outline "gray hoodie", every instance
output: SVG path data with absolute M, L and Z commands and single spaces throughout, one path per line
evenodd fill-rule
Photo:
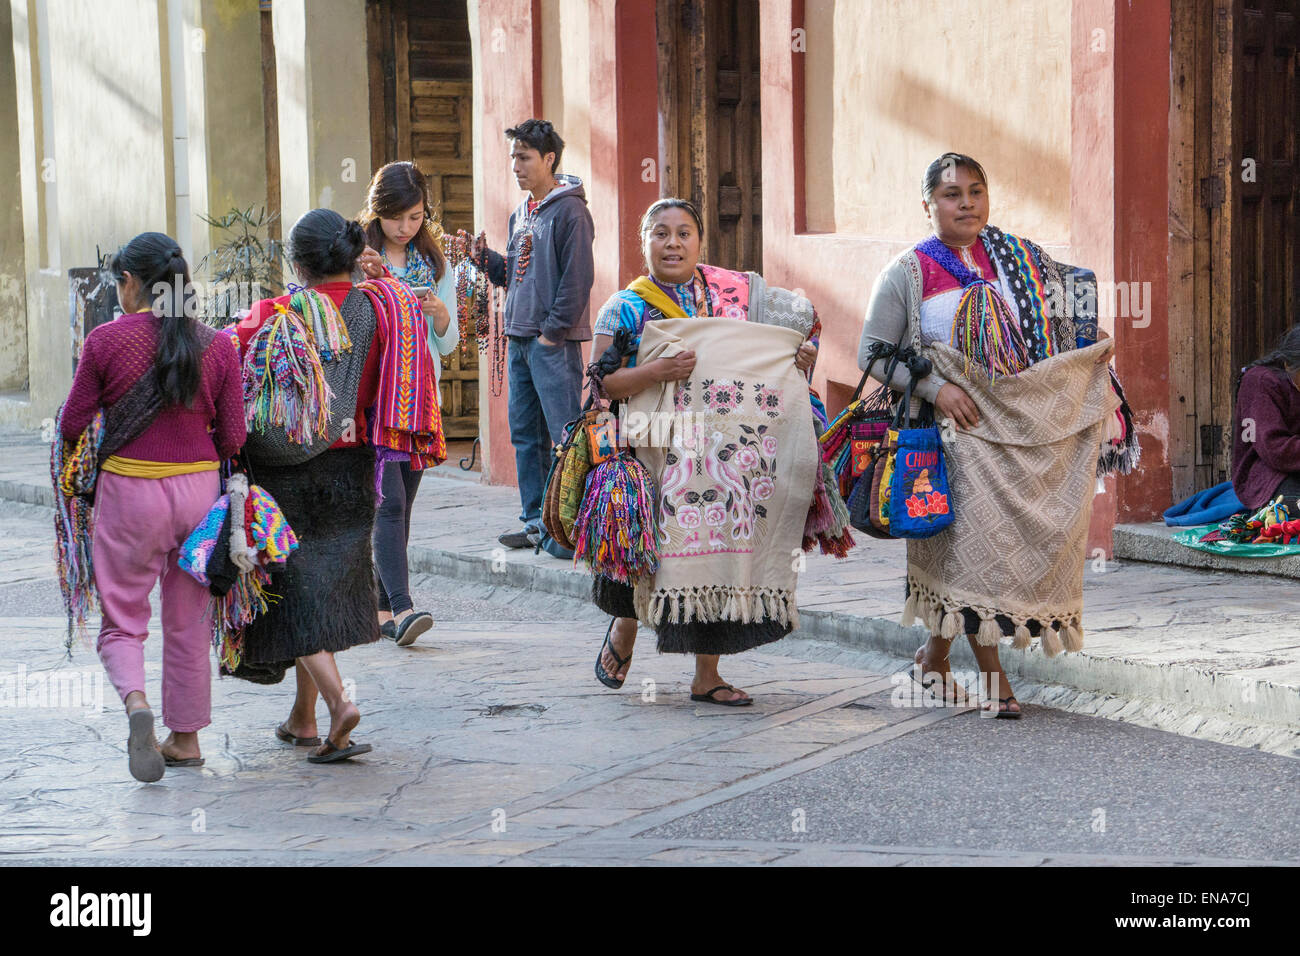
M 594 226 L 580 178 L 562 173 L 556 177 L 559 185 L 540 201 L 532 217 L 532 247 L 529 263 L 522 279 L 516 276 L 518 256 L 528 222 L 527 197 L 512 214 L 509 221 L 510 237 L 505 258 L 495 251 L 488 250 L 488 278 L 494 285 L 508 288 L 504 310 L 505 335 L 534 337 L 540 334 L 554 342 L 565 340 L 585 341 L 591 339 L 589 301 L 594 278 L 593 246 Z

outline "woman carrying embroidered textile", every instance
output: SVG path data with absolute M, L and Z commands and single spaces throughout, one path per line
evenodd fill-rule
M 441 356 L 450 354 L 459 343 L 459 324 L 455 319 L 455 276 L 443 254 L 426 176 L 411 162 L 393 162 L 377 171 L 369 187 L 366 206 L 358 219 L 366 232 L 367 247 L 360 260 L 363 269 L 372 279 L 387 274 L 401 280 L 419 296 L 426 317 L 435 391 L 440 388 Z M 435 623 L 429 611 L 416 611 L 410 594 L 407 554 L 411 515 L 423 472 L 412 468 L 410 457 L 395 453 L 383 463 L 381 495 L 373 537 L 374 557 L 379 579 L 379 619 L 383 636 L 404 647 L 412 644 Z
M 912 675 L 928 689 L 942 678 L 944 699 L 962 702 L 961 688 L 952 685 L 948 656 L 953 638 L 966 634 L 990 692 L 983 709 L 1000 718 L 1022 714 L 997 656 L 1000 638 L 1012 635 L 1016 647 L 1026 647 L 1039 635 L 1047 655 L 1082 649 L 1082 577 L 1087 533 L 1102 441 L 1114 442 L 1103 458 L 1126 472 L 1136 465 L 1139 446 L 1108 363 L 1112 342 L 1089 343 L 1077 336 L 1062 269 L 1036 245 L 989 226 L 988 182 L 981 166 L 968 156 L 948 152 L 931 163 L 923 179 L 922 200 L 934 234 L 895 259 L 878 278 L 866 313 L 858 364 L 865 369 L 873 346 L 911 346 L 933 362 L 934 372 L 917 383 L 915 393 L 956 427 L 943 435 L 955 518 L 952 526 L 929 539 L 908 540 L 908 596 L 903 625 L 918 616 L 932 634 L 916 654 Z M 899 368 L 890 384 L 901 391 L 907 371 Z
M 219 462 L 232 456 L 244 442 L 245 431 L 238 357 L 229 340 L 185 314 L 192 297 L 188 268 L 177 242 L 161 233 L 143 233 L 116 252 L 110 265 L 123 315 L 91 331 L 84 344 L 69 397 L 59 416 L 62 438 L 75 442 L 104 408 L 105 428 L 95 492 L 93 551 L 94 579 L 103 614 L 97 649 L 110 678 L 124 702 L 129 722 L 128 758 L 131 776 L 146 782 L 160 780 L 166 766 L 201 766 L 198 731 L 210 723 L 210 647 L 212 624 L 207 589 L 177 567 L 180 547 L 220 496 Z M 151 615 L 149 593 L 161 577 L 163 720 L 172 732 L 159 748 L 153 734 L 153 715 L 146 697 L 143 647 Z
M 1240 375 L 1236 396 L 1232 478 L 1233 489 L 1244 506 L 1253 512 L 1282 495 L 1290 503 L 1300 495 L 1300 326 L 1294 326 L 1283 335 L 1276 349 L 1249 364 Z
M 270 682 L 277 682 L 288 667 L 296 669 L 297 693 L 289 718 L 275 730 L 280 740 L 314 748 L 308 759 L 314 762 L 333 762 L 371 751 L 370 744 L 353 744 L 349 736 L 360 720 L 360 711 L 346 696 L 334 653 L 379 639 L 371 547 L 375 508 L 375 453 L 367 443 L 368 409 L 378 401 L 382 338 L 373 326 L 345 322 L 341 309 L 353 289 L 352 274 L 366 242 L 362 228 L 331 210 L 316 208 L 299 219 L 288 236 L 286 255 L 299 282 L 306 287 L 303 292 L 255 303 L 247 317 L 235 326 L 247 376 L 249 344 L 266 323 L 291 306 L 310 312 L 328 332 L 323 338 L 334 339 L 340 352 L 358 351 L 366 357 L 356 396 L 333 396 L 354 409 L 354 422 L 330 448 L 301 464 L 272 466 L 245 452 L 251 481 L 260 485 L 275 499 L 298 538 L 299 548 L 273 579 L 272 592 L 279 597 L 245 629 L 243 655 L 248 664 L 270 672 Z M 318 734 L 315 702 L 323 695 L 330 713 L 330 729 L 323 743 Z
M 592 357 L 603 356 L 620 331 L 631 337 L 631 351 L 622 368 L 603 377 L 603 391 L 612 400 L 624 400 L 664 383 L 681 383 L 690 378 L 696 366 L 696 354 L 687 350 L 638 365 L 636 349 L 646 324 L 667 318 L 715 316 L 741 320 L 748 318 L 750 289 L 747 275 L 698 263 L 703 222 L 692 203 L 668 197 L 652 204 L 643 217 L 640 233 L 649 273 L 609 298 L 595 323 Z M 730 621 L 679 623 L 659 622 L 656 628 L 659 652 L 696 654 L 696 669 L 691 687 L 692 699 L 731 706 L 751 705 L 753 699 L 742 690 L 732 687 L 718 673 L 719 654 L 744 651 L 784 637 L 791 625 L 764 617 L 747 625 Z M 611 689 L 621 687 L 629 668 L 638 625 L 631 587 L 597 575 L 593 582 L 593 597 L 597 605 L 613 616 L 596 665 L 597 678 Z M 817 349 L 810 340 L 799 346 L 795 364 L 803 373 L 812 367 Z M 811 327 L 803 331 L 806 338 L 812 338 L 818 329 Z

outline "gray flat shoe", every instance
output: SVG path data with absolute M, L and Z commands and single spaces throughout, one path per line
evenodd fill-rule
M 139 708 L 128 714 L 129 734 L 127 745 L 129 770 L 133 778 L 143 782 L 156 782 L 163 777 L 166 767 L 165 759 L 158 748 L 154 732 L 154 716 L 149 708 Z

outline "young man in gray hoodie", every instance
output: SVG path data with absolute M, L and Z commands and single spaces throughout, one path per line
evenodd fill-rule
M 548 121 L 529 119 L 504 132 L 511 146 L 512 169 L 520 189 L 529 194 L 509 218 L 509 243 L 505 257 L 479 243 L 474 255 L 494 285 L 507 288 L 504 314 L 507 351 L 508 413 L 521 499 L 523 530 L 501 534 L 500 543 L 510 548 L 539 547 L 558 557 L 569 558 L 573 555 L 544 533 L 541 520 L 542 496 L 552 457 L 552 445 L 562 440 L 564 426 L 579 416 L 583 378 L 581 342 L 591 340 L 589 300 L 594 277 L 593 244 L 594 227 L 580 178 L 557 172 L 564 143 Z

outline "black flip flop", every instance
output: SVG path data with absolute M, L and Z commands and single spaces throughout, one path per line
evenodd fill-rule
M 729 700 L 719 700 L 714 696 L 721 690 L 737 691 L 738 690 L 727 683 L 716 687 L 704 694 L 691 693 L 690 700 L 698 702 L 705 702 L 723 706 L 735 707 L 752 705 L 753 697 L 736 698 Z
M 621 658 L 613 649 L 610 639 L 612 635 L 612 630 L 617 618 L 611 620 L 611 621 L 595 663 L 595 675 L 602 684 L 612 689 L 619 689 L 624 685 L 624 681 L 617 679 L 605 671 L 601 662 L 605 650 L 607 646 L 611 655 L 616 661 L 615 673 L 622 669 L 633 657 L 630 653 L 627 658 Z
M 200 767 L 204 765 L 204 758 L 174 758 L 163 754 L 166 767 Z
M 369 744 L 358 744 L 354 743 L 343 749 L 339 749 L 327 738 L 321 746 L 327 748 L 325 753 L 308 755 L 307 761 L 313 763 L 332 763 L 346 760 L 372 751 L 373 747 Z
M 282 723 L 275 729 L 275 735 L 279 740 L 290 743 L 295 746 L 319 747 L 322 742 L 320 736 L 306 737 L 297 737 L 287 730 L 286 725 Z
M 1020 702 L 1011 694 L 1009 697 L 999 698 L 999 705 L 994 717 L 997 719 L 1020 719 L 1023 715 L 1023 709 L 1012 711 L 1006 708 L 1010 702 L 1015 701 L 1019 706 Z

